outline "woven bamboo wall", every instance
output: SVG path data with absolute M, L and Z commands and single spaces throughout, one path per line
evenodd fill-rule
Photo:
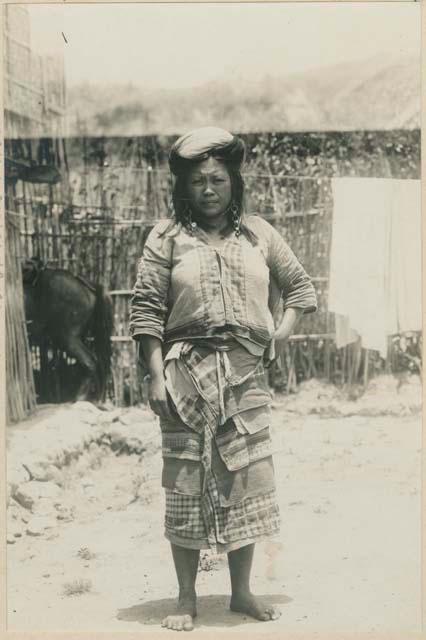
M 118 405 L 141 400 L 142 389 L 137 375 L 135 346 L 128 336 L 128 311 L 129 293 L 135 281 L 137 263 L 141 253 L 145 228 L 157 219 L 169 215 L 171 180 L 165 165 L 168 139 L 147 137 L 135 139 L 82 139 L 59 140 L 6 141 L 6 154 L 44 158 L 60 167 L 63 179 L 57 184 L 48 186 L 20 181 L 16 183 L 13 208 L 21 221 L 21 258 L 38 255 L 52 265 L 67 268 L 107 287 L 112 293 L 114 304 L 114 370 L 113 393 Z M 336 382 L 358 381 L 375 370 L 376 365 L 368 363 L 374 356 L 365 354 L 357 345 L 337 352 L 333 342 L 333 322 L 327 308 L 327 296 L 332 213 L 330 178 L 319 174 L 326 163 L 330 170 L 332 160 L 309 162 L 310 154 L 288 166 L 286 150 L 278 167 L 274 161 L 279 155 L 275 141 L 268 150 L 264 135 L 250 142 L 245 178 L 249 210 L 258 212 L 279 229 L 313 278 L 319 300 L 318 313 L 303 318 L 279 368 L 271 371 L 271 381 L 279 387 L 293 388 L 294 382 L 317 375 Z M 334 173 L 339 175 L 349 161 L 350 173 L 358 167 L 360 175 L 369 161 L 368 141 L 370 134 L 355 134 L 359 157 L 343 160 Z M 407 177 L 413 177 L 420 166 L 413 132 L 407 132 L 401 165 Z M 402 134 L 389 132 L 389 144 L 395 153 L 385 162 L 387 174 L 396 175 L 398 166 L 394 160 Z M 383 170 L 385 160 L 374 164 L 376 175 Z M 416 159 L 407 176 L 407 157 Z M 322 145 L 330 156 L 326 137 L 322 134 Z M 305 147 L 312 143 L 310 134 L 305 134 Z M 364 142 L 368 151 L 359 151 Z M 290 145 L 287 135 L 282 144 Z M 342 147 L 342 138 L 338 135 L 338 145 Z M 383 145 L 383 134 L 377 137 Z
M 62 55 L 46 56 L 39 55 L 31 49 L 30 28 L 30 21 L 27 8 L 23 5 L 3 5 L 4 31 L 4 86 L 5 136 L 9 138 L 18 138 L 48 136 L 60 136 L 65 134 L 65 110 L 66 102 L 64 61 Z

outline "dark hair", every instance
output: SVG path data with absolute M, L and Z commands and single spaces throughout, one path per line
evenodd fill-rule
M 175 181 L 172 193 L 173 214 L 172 219 L 185 225 L 188 206 L 187 181 L 189 170 L 196 164 L 211 157 L 223 163 L 229 174 L 231 182 L 232 204 L 236 206 L 241 219 L 240 227 L 241 231 L 253 244 L 257 244 L 257 237 L 247 226 L 244 221 L 245 200 L 244 195 L 244 181 L 240 170 L 245 158 L 245 144 L 241 138 L 234 136 L 231 142 L 201 155 L 190 159 L 183 158 L 172 148 L 169 157 L 169 164 L 171 171 L 175 176 Z M 232 226 L 232 212 L 228 210 L 228 220 Z

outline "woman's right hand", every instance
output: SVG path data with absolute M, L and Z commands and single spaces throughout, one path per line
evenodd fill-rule
M 149 384 L 149 395 L 148 399 L 151 410 L 158 416 L 165 419 L 172 419 L 173 417 L 169 406 L 164 375 L 152 377 Z

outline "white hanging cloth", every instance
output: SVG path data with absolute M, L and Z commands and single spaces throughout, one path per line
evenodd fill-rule
M 419 180 L 402 180 L 367 178 L 337 178 L 332 180 L 334 206 L 330 263 L 329 310 L 336 313 L 336 342 L 338 347 L 344 346 L 361 337 L 363 347 L 379 351 L 385 357 L 387 349 L 387 336 L 400 332 L 421 330 L 422 324 L 421 301 L 421 189 Z

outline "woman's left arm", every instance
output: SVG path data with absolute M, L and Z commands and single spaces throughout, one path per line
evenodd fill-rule
M 284 315 L 274 337 L 278 340 L 286 340 L 291 334 L 296 324 L 303 314 L 317 311 L 317 297 L 311 279 L 291 249 L 276 229 L 268 224 L 269 232 L 268 262 L 271 274 L 282 293 L 284 304 Z

